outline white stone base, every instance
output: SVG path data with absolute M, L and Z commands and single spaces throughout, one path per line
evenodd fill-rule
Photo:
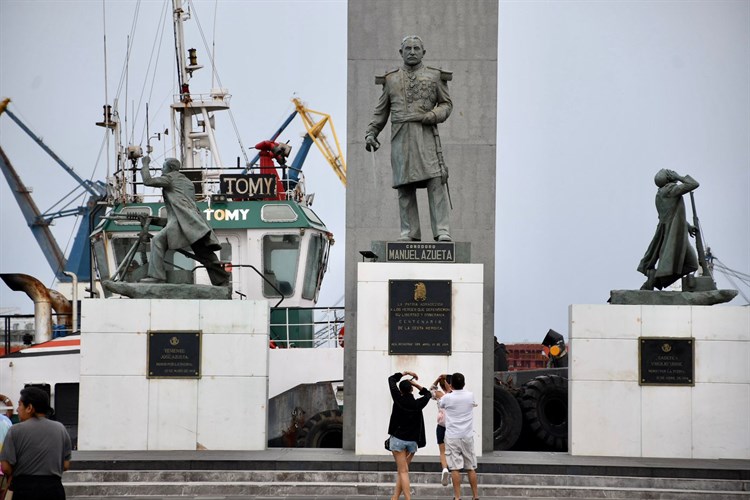
M 617 305 L 572 305 L 570 309 L 570 348 L 571 352 L 569 421 L 570 451 L 573 455 L 730 459 L 750 459 L 750 308 L 725 306 L 645 306 Z M 693 337 L 695 341 L 695 386 L 639 386 L 638 336 L 647 337 Z
M 483 264 L 367 263 L 358 263 L 357 357 L 357 388 L 355 453 L 361 455 L 388 455 L 382 443 L 386 437 L 392 404 L 387 378 L 395 372 L 407 370 L 418 374 L 420 384 L 428 388 L 440 373 L 462 372 L 466 379 L 466 390 L 473 392 L 477 403 L 482 404 Z M 388 355 L 389 290 L 388 283 L 390 279 L 409 280 L 452 280 L 452 355 Z M 435 434 L 437 414 L 437 404 L 432 402 L 423 410 L 427 447 L 419 450 L 419 455 L 439 455 Z M 479 405 L 474 412 L 475 451 L 479 457 L 482 447 L 482 411 Z
M 79 434 L 79 450 L 261 450 L 266 449 L 268 370 L 269 304 L 263 301 L 97 299 L 83 301 L 82 317 Z M 202 334 L 201 379 L 147 379 L 147 334 L 149 330 L 201 330 Z

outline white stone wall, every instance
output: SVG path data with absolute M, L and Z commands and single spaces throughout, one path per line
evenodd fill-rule
M 264 301 L 240 301 L 98 299 L 83 301 L 82 321 L 79 432 L 79 450 L 258 450 L 266 448 L 268 367 L 269 305 Z M 201 330 L 201 379 L 147 379 L 147 334 L 148 330 Z
M 367 263 L 360 263 L 358 267 L 357 334 L 356 423 L 355 454 L 380 455 L 390 454 L 384 449 L 383 442 L 386 437 L 392 404 L 387 378 L 397 371 L 415 371 L 419 376 L 419 383 L 428 388 L 440 373 L 462 372 L 466 378 L 466 389 L 474 393 L 478 406 L 474 412 L 475 450 L 481 456 L 482 424 L 482 354 L 483 308 L 483 264 Z M 413 279 L 452 280 L 452 352 L 450 356 L 428 355 L 388 355 L 389 292 L 388 283 L 390 279 L 409 280 Z M 418 455 L 439 455 L 435 433 L 437 413 L 436 402 L 431 402 L 424 411 L 427 446 L 419 450 Z
M 570 451 L 573 455 L 732 459 L 750 459 L 750 308 L 726 306 L 639 306 L 617 305 L 572 305 L 570 309 L 570 346 L 571 350 L 569 423 Z M 695 337 L 695 386 L 639 386 L 638 336 L 645 337 Z
M 269 349 L 269 391 L 268 395 L 270 399 L 300 384 L 327 381 L 343 381 L 343 365 L 344 361 L 343 348 L 333 348 Z

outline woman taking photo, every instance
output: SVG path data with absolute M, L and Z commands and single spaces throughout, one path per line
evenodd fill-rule
M 432 398 L 430 392 L 417 383 L 418 377 L 414 372 L 405 371 L 401 373 L 397 372 L 388 378 L 389 387 L 393 403 L 388 430 L 390 436 L 389 443 L 389 449 L 393 454 L 397 467 L 397 479 L 392 500 L 397 500 L 403 492 L 405 500 L 411 500 L 411 493 L 409 475 L 409 466 L 418 448 L 424 447 L 426 443 L 424 423 L 422 411 Z M 420 397 L 415 399 L 412 392 L 415 387 L 419 390 Z M 411 377 L 409 379 L 401 380 L 405 376 Z
M 445 445 L 444 441 L 446 429 L 445 426 L 445 413 L 443 409 L 438 408 L 436 435 L 440 453 L 440 462 L 442 467 L 441 478 L 441 485 L 447 486 L 450 479 L 450 473 L 447 467 L 447 461 L 445 453 Z M 435 381 L 430 388 L 430 392 L 433 399 L 437 401 L 445 394 L 452 392 L 451 381 L 451 374 L 441 374 Z

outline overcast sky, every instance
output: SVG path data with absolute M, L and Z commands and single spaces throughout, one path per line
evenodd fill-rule
M 567 336 L 568 305 L 575 303 L 605 303 L 611 289 L 639 288 L 644 278 L 635 270 L 656 227 L 653 176 L 661 167 L 692 175 L 702 184 L 694 196 L 707 245 L 726 266 L 750 275 L 750 0 L 717 1 L 612 1 L 500 2 L 498 116 L 496 334 L 502 342 L 540 341 L 550 327 Z M 107 156 L 101 151 L 104 131 L 94 126 L 105 102 L 103 24 L 106 19 L 108 94 L 111 103 L 122 73 L 127 36 L 131 33 L 133 47 L 127 85 L 120 92 L 121 112 L 149 100 L 152 130 L 166 126 L 172 91 L 173 58 L 171 31 L 165 32 L 161 51 L 153 46 L 159 36 L 163 1 L 142 1 L 134 25 L 135 1 L 102 1 L 35 1 L 1 0 L 0 5 L 0 96 L 12 98 L 11 110 L 82 176 L 101 181 L 107 176 Z M 245 149 L 270 135 L 293 110 L 290 100 L 296 93 L 310 108 L 331 113 L 343 147 L 346 143 L 346 1 L 195 1 L 197 17 L 209 46 L 215 39 L 217 68 L 222 85 L 230 90 L 234 117 Z M 312 150 L 305 165 L 309 192 L 317 192 L 313 208 L 335 234 L 336 241 L 319 305 L 337 305 L 344 293 L 344 188 L 317 150 Z M 77 184 L 4 115 L 0 119 L 0 144 L 44 212 Z M 30 273 L 52 287 L 52 274 L 4 180 L 0 181 L 0 272 Z M 216 119 L 223 159 L 231 163 L 241 153 L 230 121 Z M 26 314 L 34 309 L 29 299 L 0 283 L 0 307 L 17 307 Z M 186 26 L 188 45 L 197 47 L 201 64 L 211 65 L 195 24 Z M 63 250 L 68 246 L 75 220 L 59 220 L 53 230 Z M 285 136 L 297 150 L 303 130 L 299 119 Z M 191 84 L 193 91 L 212 87 L 207 68 Z M 150 62 L 160 68 L 156 85 L 143 75 Z M 722 289 L 735 287 L 719 273 L 715 278 Z M 748 303 L 741 295 L 731 305 Z M 136 144 L 143 132 L 135 127 Z

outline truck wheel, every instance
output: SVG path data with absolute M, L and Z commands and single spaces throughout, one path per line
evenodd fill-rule
M 297 447 L 316 448 L 341 448 L 343 441 L 343 421 L 341 411 L 336 409 L 321 412 L 311 417 L 300 430 L 297 439 Z
M 568 396 L 567 379 L 557 375 L 541 375 L 524 384 L 521 399 L 521 410 L 531 433 L 545 444 L 556 450 L 567 450 L 568 438 Z
M 493 428 L 494 450 L 508 450 L 513 447 L 521 434 L 522 426 L 522 413 L 518 402 L 508 389 L 501 385 L 495 384 L 494 389 L 493 420 Z

